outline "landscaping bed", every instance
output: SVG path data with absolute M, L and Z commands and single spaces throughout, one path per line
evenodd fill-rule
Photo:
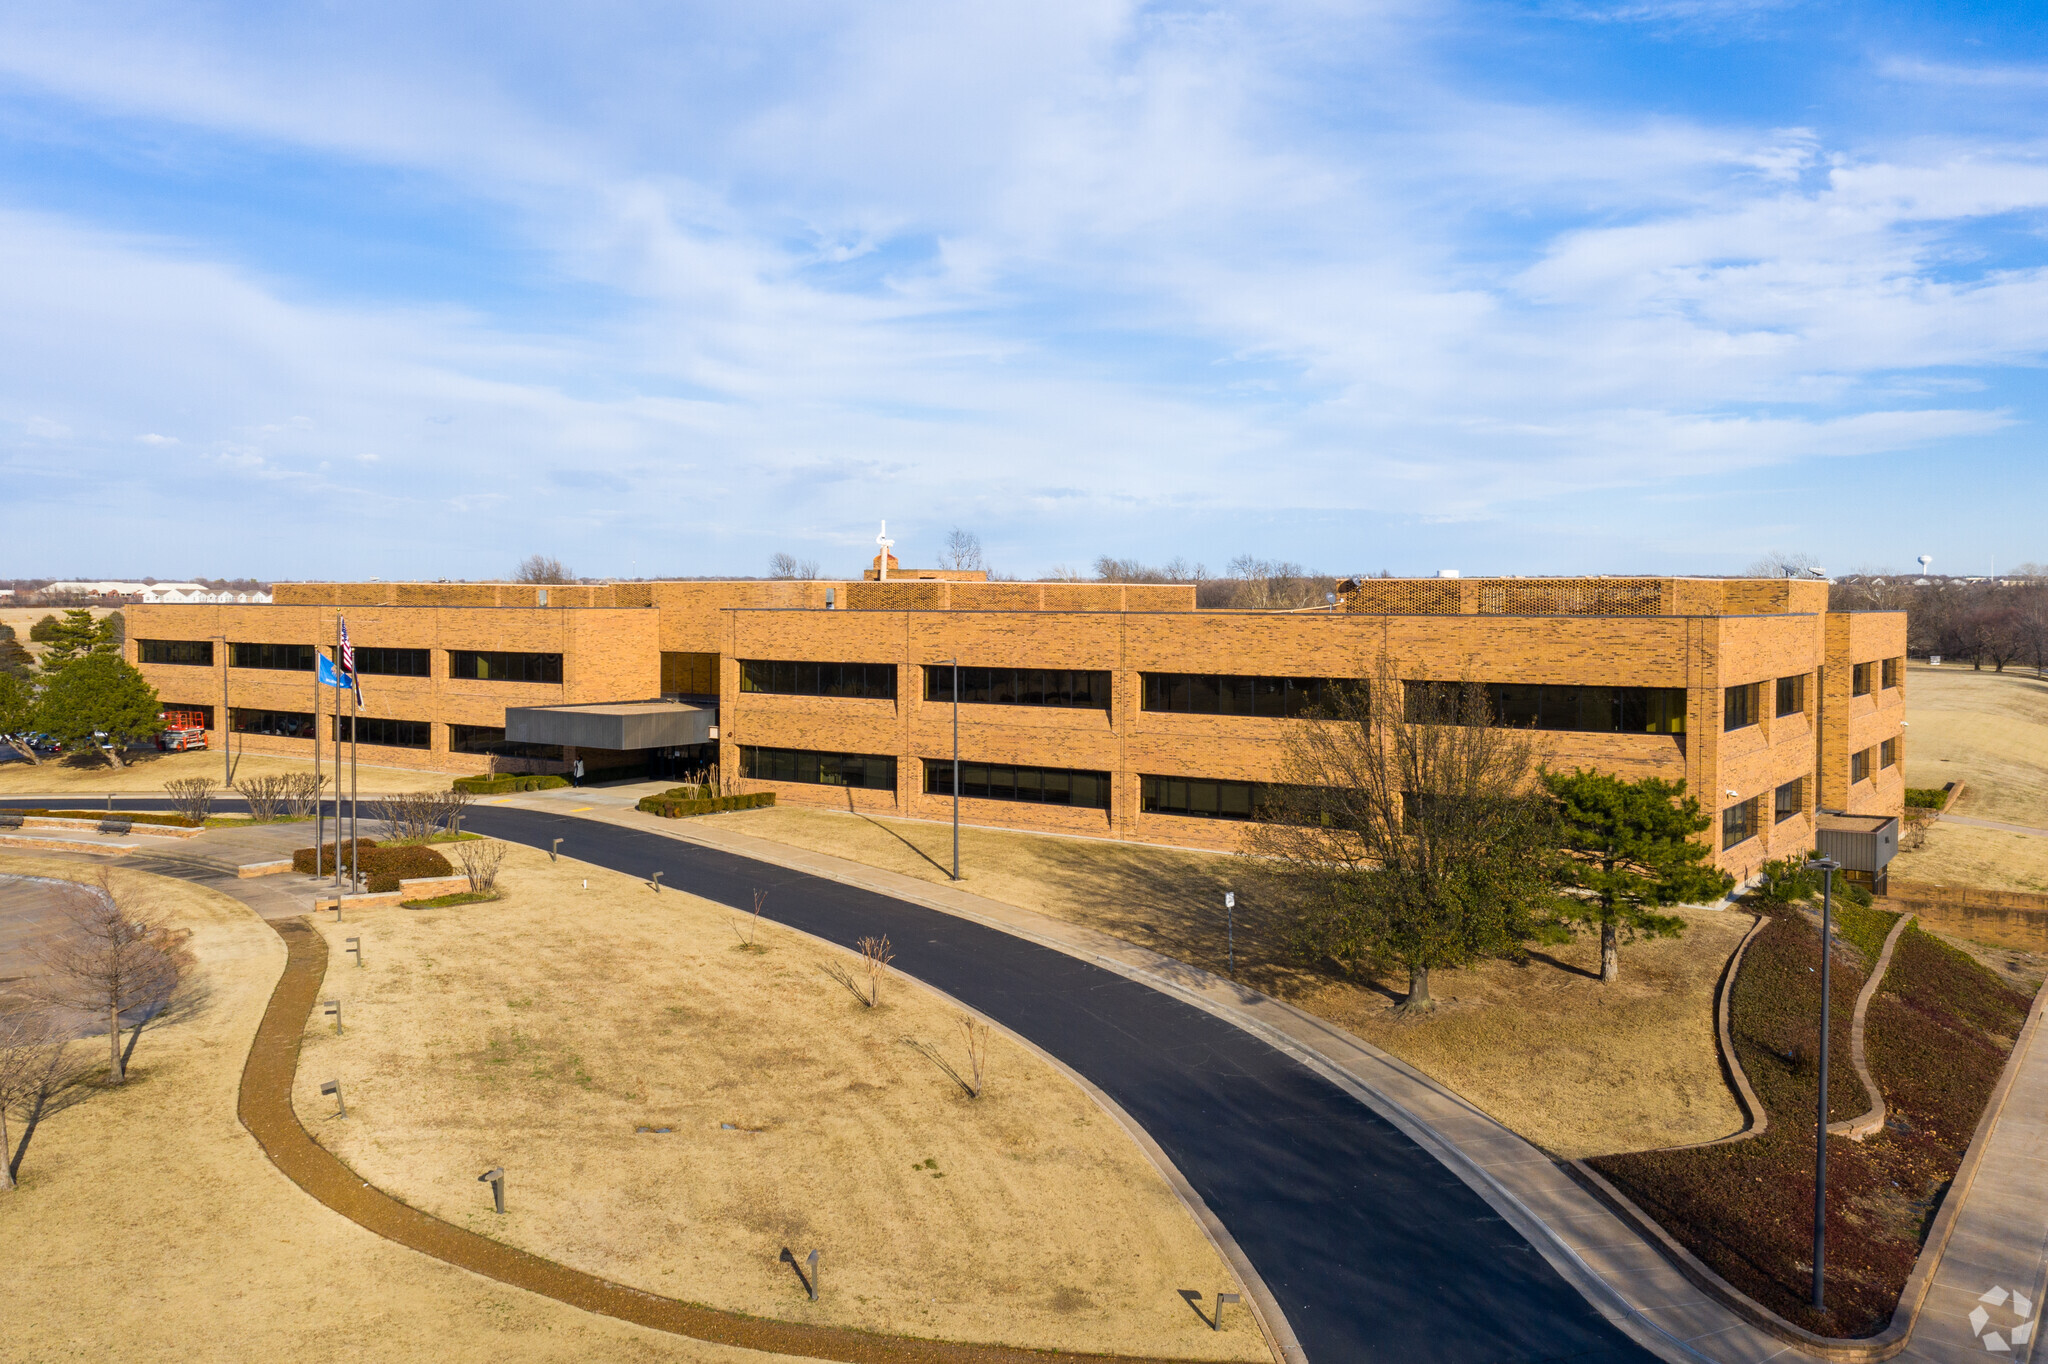
M 453 779 L 452 789 L 475 795 L 489 795 L 561 788 L 570 785 L 567 778 L 556 775 L 532 774 L 487 774 Z
M 1783 912 L 1760 932 L 1746 954 L 1732 994 L 1731 1029 L 1738 1058 L 1770 1120 L 1763 1135 L 1720 1145 L 1602 1157 L 1590 1163 L 1704 1263 L 1742 1292 L 1806 1330 L 1837 1338 L 1868 1336 L 1885 1328 L 2025 1017 L 2028 1000 L 1973 960 L 1913 926 L 1905 930 L 1867 1018 L 1866 1043 L 1869 1065 L 1890 1107 L 1886 1129 L 1861 1144 L 1837 1137 L 1829 1146 L 1826 1313 L 1810 1307 L 1820 954 L 1817 924 L 1796 910 Z M 1849 1060 L 1849 1029 L 1864 975 L 1851 958 L 1874 951 L 1895 917 L 1883 911 L 1847 909 L 1832 976 L 1829 1121 L 1861 1113 L 1868 1102 Z
M 360 839 L 355 842 L 355 864 L 366 875 L 366 891 L 377 893 L 400 891 L 401 880 L 455 875 L 454 869 L 446 857 L 431 848 L 415 844 L 381 844 L 369 839 Z M 336 843 L 327 843 L 319 848 L 317 867 L 315 849 L 306 848 L 295 851 L 292 858 L 294 870 L 309 875 L 331 875 L 336 871 Z M 339 843 L 344 866 L 350 862 L 349 842 Z
M 771 792 L 716 797 L 693 794 L 709 788 L 684 787 L 641 799 L 635 807 L 641 811 L 667 818 L 675 818 L 764 808 L 774 806 L 775 794 Z

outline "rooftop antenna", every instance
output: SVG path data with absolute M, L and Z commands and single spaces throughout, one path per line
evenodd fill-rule
M 887 536 L 886 527 L 886 520 L 881 521 L 881 529 L 876 541 L 880 549 L 880 554 L 878 559 L 879 575 L 879 580 L 886 581 L 889 552 L 895 542 Z

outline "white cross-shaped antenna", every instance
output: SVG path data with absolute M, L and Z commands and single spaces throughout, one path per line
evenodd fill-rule
M 877 538 L 877 543 L 880 548 L 880 555 L 878 562 L 880 571 L 879 576 L 881 580 L 886 580 L 889 551 L 893 546 L 894 541 L 887 536 L 885 519 L 881 523 L 881 531 Z

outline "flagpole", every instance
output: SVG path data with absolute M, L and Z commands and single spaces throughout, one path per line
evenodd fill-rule
M 322 716 L 321 693 L 323 689 L 319 665 L 320 659 L 317 643 L 314 673 L 315 723 L 311 737 L 314 745 L 316 831 L 315 848 L 315 875 L 320 854 L 318 850 L 323 846 L 324 822 L 324 807 L 322 803 L 321 780 L 321 744 L 318 721 Z
M 356 692 L 352 685 L 350 711 L 351 725 L 349 745 L 350 763 L 350 792 L 351 884 L 353 889 L 360 891 L 358 839 L 359 841 L 359 805 L 357 789 L 358 708 Z M 348 676 L 353 684 L 355 675 L 352 669 Z
M 336 840 L 334 883 L 337 898 L 341 893 L 341 864 L 340 847 L 343 829 L 340 744 L 341 740 L 339 724 L 340 706 L 337 698 L 334 716 L 333 736 L 336 755 L 334 764 L 336 771 Z M 336 611 L 336 640 L 334 658 L 335 665 L 338 670 L 341 654 L 340 640 L 342 625 L 341 613 Z

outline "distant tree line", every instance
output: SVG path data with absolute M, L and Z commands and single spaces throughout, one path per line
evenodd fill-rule
M 1870 610 L 1905 611 L 1908 619 L 1908 651 L 1917 656 L 1934 655 L 2000 671 L 2015 663 L 2033 667 L 2038 673 L 2048 669 L 2048 569 L 2030 563 L 1997 578 L 1923 577 L 1912 575 L 1854 574 L 1835 581 L 1830 592 L 1830 609 L 1843 611 Z

